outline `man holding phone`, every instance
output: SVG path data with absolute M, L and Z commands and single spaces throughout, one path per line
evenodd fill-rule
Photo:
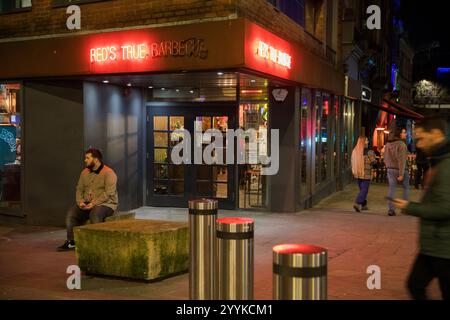
M 438 278 L 441 291 L 444 300 L 450 300 L 450 141 L 447 137 L 448 131 L 448 124 L 443 118 L 426 118 L 416 125 L 416 145 L 430 158 L 431 168 L 428 172 L 425 181 L 425 191 L 420 203 L 413 202 L 397 199 L 393 201 L 394 205 L 406 214 L 420 218 L 420 251 L 408 280 L 408 288 L 413 299 L 419 300 L 426 299 L 426 288 L 434 278 Z
M 105 218 L 112 215 L 118 206 L 118 196 L 116 188 L 117 181 L 117 177 L 112 169 L 103 164 L 101 151 L 91 148 L 85 152 L 85 164 L 86 168 L 81 173 L 76 189 L 76 199 L 77 205 L 69 209 L 66 217 L 67 239 L 63 245 L 57 248 L 60 251 L 75 250 L 75 244 L 73 230 L 74 227 L 82 225 L 89 219 L 92 224 L 96 223 L 103 222 Z

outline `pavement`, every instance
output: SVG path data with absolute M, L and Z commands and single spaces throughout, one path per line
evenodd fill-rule
M 385 197 L 387 190 L 386 185 L 372 185 L 369 196 L 369 211 L 365 213 L 355 213 L 351 207 L 357 191 L 356 185 L 349 185 L 343 190 L 322 201 L 315 208 L 294 214 L 281 214 L 247 211 L 219 211 L 219 216 L 243 216 L 255 218 L 255 256 L 254 295 L 256 300 L 270 300 L 272 296 L 272 247 L 277 244 L 288 243 L 314 244 L 328 249 L 328 300 L 404 300 L 409 299 L 405 284 L 408 274 L 417 254 L 418 230 L 418 219 L 406 216 L 388 217 Z M 75 252 L 59 252 L 55 250 L 65 239 L 65 230 L 61 228 L 38 227 L 0 224 L 0 299 L 137 299 L 188 299 L 188 273 L 160 281 L 150 283 L 113 278 L 83 275 L 81 281 L 81 290 L 68 290 L 65 282 L 70 275 L 65 272 L 68 266 L 77 264 Z M 187 209 L 155 208 L 145 207 L 136 210 L 138 219 L 151 219 L 181 221 L 188 221 Z M 381 271 L 381 290 L 371 290 L 367 289 L 367 268 L 373 265 L 379 266 Z M 429 289 L 429 296 L 433 299 L 441 299 L 437 281 L 433 281 Z M 420 191 L 412 190 L 411 199 L 416 200 L 420 199 Z

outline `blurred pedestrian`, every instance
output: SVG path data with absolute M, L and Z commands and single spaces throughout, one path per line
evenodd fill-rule
M 394 203 L 397 208 L 402 209 L 405 214 L 420 218 L 420 251 L 413 267 L 407 283 L 409 291 L 413 299 L 427 299 L 426 288 L 434 278 L 438 278 L 443 300 L 450 300 L 450 140 L 445 136 L 448 132 L 448 124 L 443 118 L 426 118 L 416 125 L 416 139 L 417 147 L 423 151 L 430 159 L 431 167 L 425 180 L 425 192 L 420 202 L 410 202 L 395 198 Z
M 416 146 L 416 163 L 415 184 L 415 189 L 419 189 L 420 185 L 423 190 L 424 186 L 424 178 L 428 169 L 429 169 L 429 165 L 428 160 L 424 152 Z

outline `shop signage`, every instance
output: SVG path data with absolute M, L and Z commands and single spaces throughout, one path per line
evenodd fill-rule
M 361 100 L 369 102 L 373 101 L 372 100 L 372 90 L 369 88 L 365 86 L 362 86 L 361 93 Z
M 286 89 L 274 89 L 272 92 L 272 93 L 274 97 L 277 102 L 283 102 L 286 98 L 288 94 L 288 90 Z
M 292 57 L 288 54 L 262 41 L 259 41 L 258 44 L 257 55 L 261 58 L 265 59 L 277 64 L 285 67 L 289 69 L 291 69 L 292 59 Z
M 159 42 L 116 45 L 98 47 L 90 48 L 90 63 L 102 62 L 103 63 L 115 61 L 143 61 L 154 58 L 167 57 L 193 57 L 201 59 L 206 59 L 208 55 L 208 51 L 206 48 L 204 39 L 191 38 L 181 41 L 165 41 Z

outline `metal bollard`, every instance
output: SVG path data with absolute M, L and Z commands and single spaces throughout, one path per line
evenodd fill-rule
M 190 241 L 190 261 L 189 284 L 189 295 L 191 300 L 211 300 L 215 299 L 215 291 L 216 245 L 216 223 L 218 207 L 218 202 L 215 200 L 202 199 L 198 200 L 189 201 L 189 219 Z
M 327 300 L 327 250 L 323 248 L 309 245 L 287 244 L 278 245 L 273 248 L 273 300 Z
M 217 293 L 216 297 L 221 300 L 253 300 L 254 258 L 254 220 L 246 218 L 222 218 L 217 220 L 217 251 L 218 255 L 217 262 Z

